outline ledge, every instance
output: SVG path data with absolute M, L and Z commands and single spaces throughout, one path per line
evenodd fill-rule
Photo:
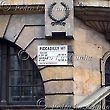
M 33 108 L 37 109 L 41 109 L 45 108 L 45 104 L 44 106 L 36 105 L 0 105 L 0 109 L 25 109 L 23 108 L 28 109 L 33 109 L 31 108 L 35 109 Z
M 101 7 L 87 6 L 75 6 L 75 16 L 80 18 L 81 19 L 85 21 L 90 20 L 97 20 L 106 21 L 110 21 L 109 17 L 110 19 L 110 13 L 109 15 L 110 11 L 110 8 L 108 7 Z
M 110 40 L 110 13 L 109 15 L 110 11 L 110 8 L 108 7 L 101 7 L 87 6 L 75 6 L 75 16 L 81 20 L 88 26 L 101 33 L 105 35 L 105 40 L 106 38 L 109 42 Z
M 39 4 L 41 5 L 4 5 L 2 6 L 1 4 L 0 9 L 0 15 L 7 14 L 25 14 L 38 13 L 45 13 L 45 5 L 43 4 Z

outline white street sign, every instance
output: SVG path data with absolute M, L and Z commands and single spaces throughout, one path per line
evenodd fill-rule
M 38 51 L 37 64 L 40 65 L 67 65 L 67 54 L 68 48 L 67 50 L 67 45 L 42 45 L 38 46 Z

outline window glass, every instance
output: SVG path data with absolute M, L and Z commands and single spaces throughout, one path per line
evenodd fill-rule
M 28 105 L 29 103 L 34 104 L 36 104 L 37 100 L 41 99 L 39 98 L 44 98 L 44 88 L 42 79 L 39 71 L 35 64 L 30 57 L 26 60 L 22 60 L 21 56 L 20 58 L 18 54 L 18 53 L 21 49 L 15 45 L 13 45 L 5 41 L 0 41 L 0 80 L 0 86 L 2 90 L 1 89 L 0 96 L 0 100 L 4 100 L 4 96 L 6 98 L 7 104 L 26 104 Z M 25 53 L 25 55 L 26 55 L 28 56 L 29 55 Z
M 106 60 L 105 67 L 105 86 L 110 86 L 110 57 Z M 108 95 L 105 99 L 105 104 L 106 106 L 110 106 L 110 95 Z

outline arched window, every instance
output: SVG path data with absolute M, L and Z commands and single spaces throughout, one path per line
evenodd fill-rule
M 105 86 L 110 86 L 110 57 L 108 57 L 105 63 Z
M 105 63 L 105 86 L 110 86 L 110 57 L 108 57 Z M 106 105 L 104 106 L 109 107 L 110 107 L 110 95 L 108 95 L 105 99 L 105 103 Z
M 18 54 L 20 50 L 20 48 L 14 44 L 12 44 L 9 42 L 4 40 L 0 40 L 0 107 L 5 107 L 5 104 L 7 107 L 11 105 L 14 106 L 18 106 L 19 104 L 21 108 L 23 104 L 24 105 L 34 105 L 32 106 L 36 105 L 38 100 L 42 98 L 43 100 L 44 96 L 44 88 L 42 79 L 39 71 L 32 59 L 30 57 L 25 60 L 22 58 L 29 55 L 25 54 L 27 53 L 24 53 L 21 55 Z

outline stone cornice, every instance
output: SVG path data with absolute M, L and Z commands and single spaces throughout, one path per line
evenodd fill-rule
M 44 4 L 39 4 L 41 5 L 0 5 L 0 15 L 3 14 L 1 15 L 6 14 L 24 14 L 37 13 L 44 13 L 45 12 L 45 8 Z
M 81 20 L 88 26 L 101 33 L 105 35 L 105 39 L 109 41 L 110 43 L 110 13 L 109 15 L 110 11 L 110 8 L 108 7 L 100 7 L 86 6 L 75 6 L 75 16 Z

